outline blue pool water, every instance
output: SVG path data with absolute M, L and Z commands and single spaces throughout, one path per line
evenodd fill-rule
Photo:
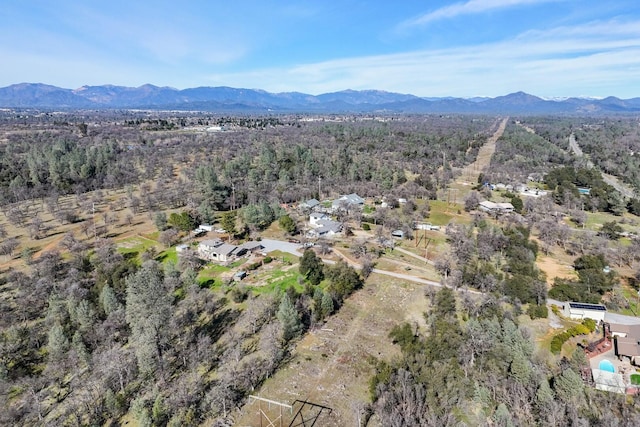
M 605 359 L 605 360 L 600 361 L 599 365 L 599 369 L 601 370 L 610 372 L 615 373 L 615 368 L 611 361 Z

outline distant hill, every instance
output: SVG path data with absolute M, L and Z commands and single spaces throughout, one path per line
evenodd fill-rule
M 640 112 L 640 97 L 626 100 L 613 97 L 601 99 L 573 98 L 554 100 L 546 100 L 523 92 L 519 92 L 493 98 L 479 97 L 466 99 L 452 97 L 432 98 L 374 90 L 347 90 L 314 96 L 298 92 L 272 93 L 261 90 L 224 87 L 200 87 L 181 90 L 147 84 L 136 88 L 110 85 L 94 86 L 83 86 L 77 89 L 67 89 L 39 83 L 20 83 L 0 89 L 0 108 L 96 109 L 122 109 L 126 108 L 248 112 L 306 112 L 327 113 L 366 112 L 407 113 L 533 114 L 615 114 Z

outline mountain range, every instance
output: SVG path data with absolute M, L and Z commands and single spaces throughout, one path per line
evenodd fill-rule
M 623 99 L 608 97 L 603 99 L 581 98 L 570 98 L 559 100 L 547 100 L 522 92 L 518 92 L 499 97 L 457 98 L 453 97 L 431 98 L 374 90 L 348 90 L 318 95 L 313 95 L 296 92 L 272 93 L 257 89 L 243 89 L 227 87 L 199 87 L 180 90 L 168 87 L 160 87 L 148 84 L 136 88 L 110 85 L 94 86 L 83 86 L 77 89 L 69 89 L 38 83 L 22 83 L 0 88 L 0 108 L 41 109 L 138 109 L 257 113 L 262 112 L 285 113 L 435 113 L 506 114 L 577 114 L 584 115 L 640 113 L 640 98 Z

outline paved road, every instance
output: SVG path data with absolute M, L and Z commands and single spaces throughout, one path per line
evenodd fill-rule
M 277 250 L 289 253 L 299 257 L 303 255 L 298 249 L 302 248 L 301 244 L 290 243 L 288 242 L 270 239 L 265 239 L 263 238 L 260 242 L 265 248 L 266 253 Z
M 627 325 L 633 325 L 640 324 L 640 317 L 626 315 L 614 313 L 607 311 L 605 314 L 605 321 L 610 322 Z M 552 299 L 547 299 L 547 305 L 555 305 L 561 307 L 566 303 L 564 302 Z

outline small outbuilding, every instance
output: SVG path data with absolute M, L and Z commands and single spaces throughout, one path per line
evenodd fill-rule
M 395 230 L 391 232 L 392 237 L 400 238 L 403 238 L 404 236 L 404 231 L 400 230 Z
M 575 302 L 568 302 L 563 305 L 563 315 L 571 319 L 577 320 L 588 319 L 586 318 L 592 319 L 598 322 L 604 321 L 606 313 L 606 306 L 599 304 L 595 304 Z
M 189 245 L 187 244 L 180 244 L 176 246 L 176 252 L 179 253 L 180 253 L 188 249 L 189 247 Z

